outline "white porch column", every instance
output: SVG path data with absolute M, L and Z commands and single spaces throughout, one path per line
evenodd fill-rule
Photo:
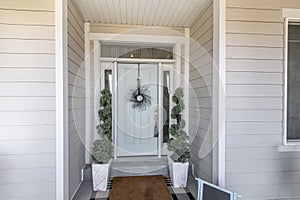
M 91 163 L 90 153 L 91 147 L 91 133 L 92 135 L 91 126 L 91 95 L 90 90 L 91 88 L 90 81 L 90 37 L 89 39 L 90 26 L 89 21 L 84 24 L 85 34 L 85 84 L 86 88 L 85 93 L 86 96 L 85 101 L 86 109 L 85 107 L 86 122 L 85 120 L 86 125 L 85 132 L 85 151 L 85 159 L 86 163 Z
M 56 94 L 55 92 L 56 100 L 56 108 L 55 106 L 56 114 L 56 178 L 56 199 L 69 199 L 69 164 L 68 129 L 68 71 L 67 30 L 67 1 L 65 0 L 61 1 L 57 0 L 55 2 L 55 70 Z
M 221 187 L 225 187 L 225 99 L 226 101 L 225 92 L 226 62 L 226 1 L 220 0 L 214 0 L 213 3 L 213 59 L 214 63 L 213 68 L 213 103 L 212 116 L 213 122 L 212 126 L 213 134 L 212 139 L 214 147 L 213 152 L 213 182 L 217 184 Z
M 181 45 L 180 43 L 176 43 L 174 47 L 175 64 L 174 82 L 174 89 L 175 89 L 181 86 L 180 84 L 181 80 L 180 81 L 181 71 Z M 174 94 L 174 91 L 173 92 Z
M 100 44 L 98 40 L 94 40 L 93 43 L 94 44 L 93 51 L 93 60 L 94 78 L 94 95 L 93 104 L 94 110 L 90 112 L 94 113 L 93 114 L 94 127 L 92 127 L 92 130 L 91 135 L 94 135 L 91 138 L 92 143 L 94 139 L 98 139 L 98 135 L 96 127 L 100 122 L 99 121 L 97 113 L 100 108 L 100 103 L 99 103 L 101 87 L 101 83 L 100 79 L 102 78 L 100 72 L 99 57 L 100 59 Z
M 189 124 L 189 59 L 190 37 L 190 33 L 189 28 L 185 28 L 185 35 L 184 54 L 184 87 L 183 85 L 184 93 L 184 98 L 185 106 L 186 106 L 183 114 L 183 118 L 186 122 L 186 126 L 184 130 L 189 134 L 188 132 Z

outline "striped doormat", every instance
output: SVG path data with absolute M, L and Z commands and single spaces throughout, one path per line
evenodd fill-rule
M 195 199 L 187 188 L 174 188 L 172 183 L 169 177 L 164 177 L 164 180 L 172 196 L 173 200 L 195 200 Z M 112 188 L 113 182 L 114 181 L 110 181 L 108 182 L 107 191 L 101 192 L 94 192 L 91 197 L 90 200 L 109 200 L 109 196 Z

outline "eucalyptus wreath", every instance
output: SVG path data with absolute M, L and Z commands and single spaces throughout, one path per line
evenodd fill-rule
M 127 99 L 129 103 L 132 103 L 132 108 L 135 109 L 143 110 L 144 109 L 149 105 L 151 105 L 151 94 L 149 85 L 141 85 L 139 78 L 137 81 L 137 88 L 129 90 L 127 95 Z

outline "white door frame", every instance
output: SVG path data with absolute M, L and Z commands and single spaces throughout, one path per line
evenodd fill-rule
M 97 72 L 96 79 L 94 80 L 98 80 L 101 75 L 100 82 L 100 90 L 94 93 L 101 93 L 99 91 L 105 88 L 103 77 L 105 70 L 112 70 L 113 82 L 113 88 L 117 88 L 117 67 L 118 63 L 137 63 L 158 64 L 158 84 L 162 84 L 162 72 L 167 70 L 171 70 L 170 68 L 163 67 L 163 64 L 168 63 L 166 64 L 173 65 L 173 71 L 174 67 L 175 60 L 149 59 L 133 59 L 123 58 L 121 59 L 103 58 L 100 57 L 100 62 L 95 62 L 95 68 L 94 72 Z M 160 158 L 162 154 L 162 145 L 163 147 L 162 139 L 163 135 L 162 134 L 162 125 L 161 120 L 159 120 L 158 127 L 159 131 L 158 144 L 158 157 Z M 113 121 L 113 126 L 112 124 L 113 130 L 114 154 L 114 158 L 117 159 L 117 123 Z M 117 100 L 118 96 L 116 92 L 112 93 L 113 98 L 112 107 L 112 111 L 113 119 L 117 119 L 114 117 L 117 116 Z M 162 106 L 162 92 L 159 86 L 158 99 L 158 104 Z M 94 108 L 99 109 L 98 101 L 99 95 L 94 94 L 94 98 L 95 106 Z M 161 108 L 158 113 L 158 120 L 163 118 Z M 103 62 L 108 64 L 104 67 L 102 66 Z M 95 81 L 95 88 L 97 87 L 98 81 Z M 173 82 L 171 78 L 171 89 Z M 160 62 L 165 60 L 165 63 Z M 172 70 L 170 74 L 173 75 Z M 96 119 L 94 120 L 98 123 Z

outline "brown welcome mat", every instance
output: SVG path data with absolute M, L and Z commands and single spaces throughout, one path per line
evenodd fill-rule
M 168 189 L 171 194 L 173 198 L 173 200 L 195 200 L 195 199 L 191 193 L 188 188 L 174 188 L 171 180 L 170 177 L 164 177 L 165 184 L 167 185 Z M 104 192 L 98 191 L 100 192 L 93 192 L 91 196 L 90 200 L 110 200 L 109 198 L 112 188 L 113 182 L 114 181 L 110 180 L 107 185 L 107 191 L 102 191 Z
M 138 176 L 134 177 L 116 177 L 113 179 L 113 183 L 112 190 L 110 196 L 110 200 L 125 200 L 123 199 L 130 200 L 171 200 L 173 199 L 165 183 L 163 176 Z

